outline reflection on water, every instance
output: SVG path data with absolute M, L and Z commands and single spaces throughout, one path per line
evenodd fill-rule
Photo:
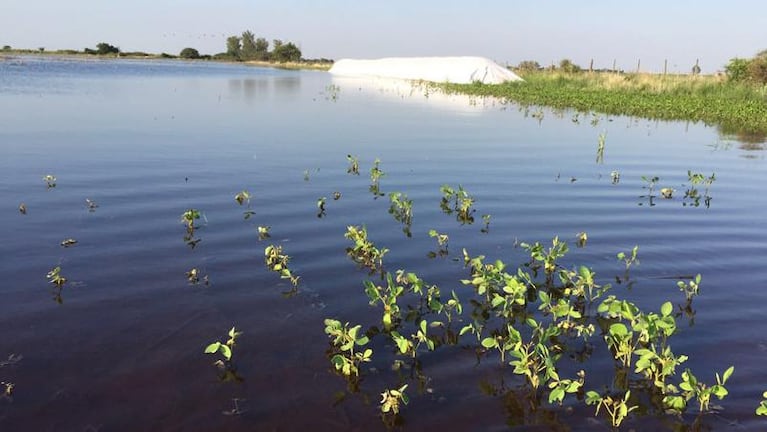
M 464 114 L 476 115 L 490 107 L 500 106 L 504 103 L 495 98 L 474 96 L 459 94 L 448 94 L 441 91 L 428 84 L 405 80 L 375 77 L 345 77 L 332 75 L 332 85 L 343 90 L 343 92 L 355 92 L 405 103 L 426 106 Z
M 721 139 L 726 140 L 730 140 L 738 142 L 738 148 L 748 153 L 741 156 L 751 159 L 759 157 L 758 155 L 750 152 L 761 152 L 767 149 L 767 135 L 763 132 L 738 129 L 731 126 L 722 125 L 718 125 L 717 130 Z
M 301 80 L 300 76 L 294 76 L 261 77 L 257 78 L 237 78 L 228 80 L 228 86 L 230 93 L 234 96 L 243 96 L 245 101 L 252 102 L 258 99 L 270 99 L 276 97 L 283 98 L 289 96 L 294 96 L 300 94 Z

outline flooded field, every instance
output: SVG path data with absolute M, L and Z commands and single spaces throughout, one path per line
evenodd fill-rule
M 206 63 L 60 60 L 19 57 L 0 60 L 0 296 L 0 391 L 0 430 L 384 430 L 388 427 L 409 430 L 609 430 L 616 419 L 594 397 L 614 397 L 616 406 L 630 390 L 620 430 L 763 430 L 766 424 L 754 414 L 767 387 L 764 305 L 767 300 L 767 201 L 762 197 L 767 178 L 764 138 L 721 135 L 715 127 L 520 107 L 495 101 L 437 94 L 428 89 L 337 79 L 324 72 L 288 71 Z M 676 370 L 666 375 L 642 369 L 642 356 L 672 348 Z M 718 387 L 700 416 L 703 386 L 685 394 L 686 368 L 709 389 L 727 374 L 725 399 Z M 407 405 L 397 393 L 387 393 L 389 412 L 382 412 L 381 393 L 406 386 Z M 664 409 L 689 397 L 682 415 L 666 414 Z

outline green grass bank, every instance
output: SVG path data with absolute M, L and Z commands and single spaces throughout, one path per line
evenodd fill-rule
M 767 135 L 767 86 L 744 83 L 729 83 L 725 77 L 711 76 L 635 74 L 596 72 L 570 73 L 539 71 L 520 73 L 526 82 L 511 82 L 497 85 L 479 84 L 439 84 L 440 88 L 446 91 L 479 96 L 491 96 L 525 105 L 546 106 L 563 109 L 570 108 L 578 111 L 641 117 L 653 119 L 701 122 L 718 127 L 725 133 Z

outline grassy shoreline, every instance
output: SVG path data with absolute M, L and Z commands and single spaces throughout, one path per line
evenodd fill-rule
M 767 88 L 754 85 L 729 83 L 724 77 L 708 76 L 597 73 L 566 73 L 541 71 L 520 74 L 526 82 L 511 82 L 497 85 L 483 84 L 439 84 L 438 87 L 446 91 L 479 96 L 490 96 L 524 105 L 533 105 L 617 115 L 637 116 L 650 119 L 692 121 L 718 126 L 725 131 L 767 135 Z

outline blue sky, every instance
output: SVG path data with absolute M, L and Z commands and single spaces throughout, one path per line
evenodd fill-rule
M 477 55 L 489 57 L 501 63 L 515 64 L 530 59 L 546 65 L 566 57 L 585 67 L 593 57 L 596 67 L 611 67 L 614 59 L 624 69 L 633 70 L 640 59 L 642 70 L 661 71 L 666 58 L 671 71 L 688 72 L 698 57 L 705 73 L 721 69 L 732 56 L 749 57 L 767 47 L 767 3 L 762 0 L 700 1 L 674 0 L 616 1 L 598 0 L 577 2 L 560 0 L 520 1 L 487 0 L 482 2 L 447 0 L 374 1 L 354 0 L 70 0 L 2 0 L 0 11 L 0 44 L 16 47 L 57 49 L 93 47 L 102 41 L 119 46 L 123 51 L 176 52 L 189 45 L 204 53 L 224 52 L 226 36 L 249 30 L 270 40 L 276 38 L 297 42 L 306 57 L 353 58 L 423 55 Z

